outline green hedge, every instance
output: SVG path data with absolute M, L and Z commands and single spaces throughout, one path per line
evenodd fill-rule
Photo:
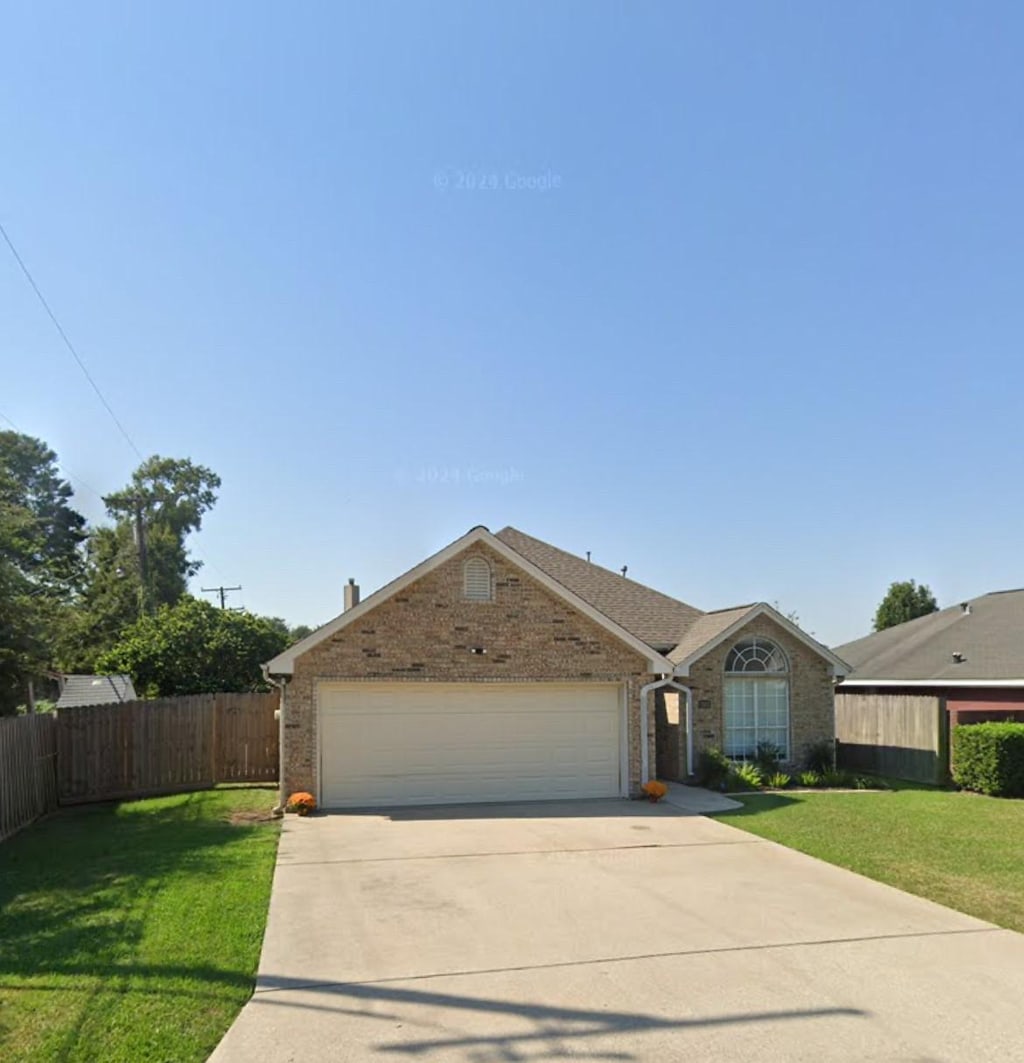
M 955 782 L 963 788 L 994 796 L 1024 796 L 1024 723 L 1000 722 L 955 726 L 953 737 L 953 777 Z

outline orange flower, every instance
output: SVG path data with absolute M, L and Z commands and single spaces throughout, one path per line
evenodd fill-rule
M 657 780 L 652 780 L 642 785 L 641 789 L 648 797 L 651 802 L 656 802 L 663 798 L 668 792 L 668 788 L 666 784 Z
M 300 815 L 306 815 L 315 809 L 316 805 L 315 799 L 309 792 L 298 792 L 291 795 L 288 800 L 285 811 L 294 812 Z

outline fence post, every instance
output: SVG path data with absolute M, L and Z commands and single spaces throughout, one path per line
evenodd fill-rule
M 221 708 L 221 699 L 218 695 L 214 695 L 212 709 L 211 763 L 211 785 L 216 786 L 218 781 L 220 758 L 218 745 L 220 732 L 219 719 Z

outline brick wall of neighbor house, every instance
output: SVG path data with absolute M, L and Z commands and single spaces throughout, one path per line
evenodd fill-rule
M 679 677 L 679 681 L 693 689 L 694 762 L 703 748 L 721 748 L 724 740 L 723 698 L 726 658 L 733 645 L 742 638 L 756 635 L 771 639 L 781 646 L 788 658 L 790 667 L 791 764 L 800 765 L 809 745 L 820 740 L 833 740 L 835 735 L 833 681 L 829 664 L 767 616 L 760 616 L 743 627 L 741 631 L 692 665 L 689 677 Z M 685 777 L 685 721 L 681 705 L 679 710 L 678 753 L 679 772 L 674 778 Z
M 631 790 L 639 786 L 639 689 L 649 677 L 647 660 L 484 545 L 474 544 L 298 658 L 285 692 L 284 757 L 286 791 L 307 790 L 316 793 L 316 682 L 323 679 L 438 681 L 550 680 L 620 682 L 628 686 Z M 494 599 L 488 603 L 462 600 L 463 561 L 475 554 L 488 558 L 494 577 Z M 473 655 L 468 649 L 476 645 L 486 648 L 486 655 Z

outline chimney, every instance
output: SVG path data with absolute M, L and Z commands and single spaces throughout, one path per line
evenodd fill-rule
M 351 577 L 348 581 L 344 588 L 344 611 L 348 611 L 360 603 L 360 588 Z

